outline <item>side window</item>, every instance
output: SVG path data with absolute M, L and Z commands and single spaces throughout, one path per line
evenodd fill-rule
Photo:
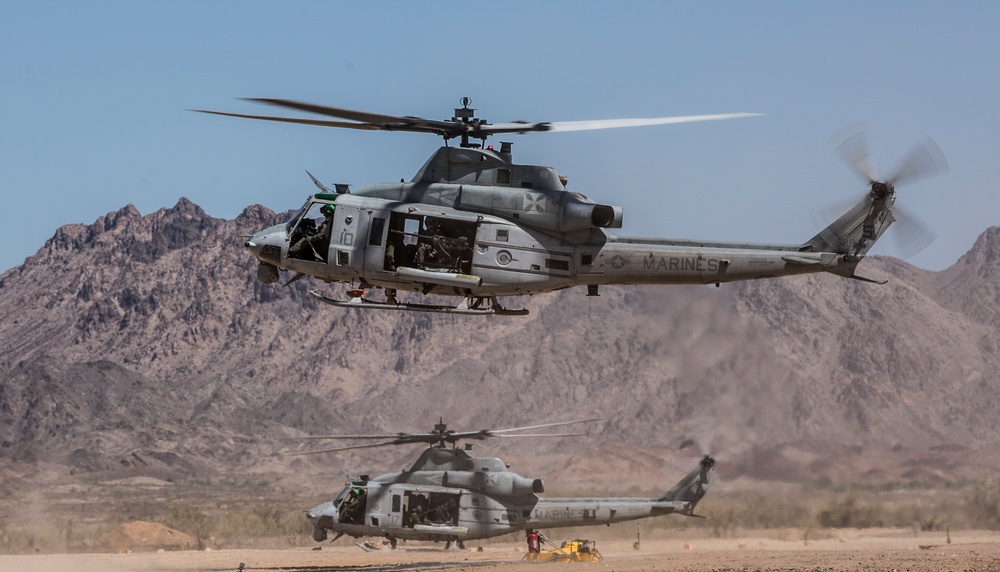
M 404 222 L 404 230 L 405 236 L 403 240 L 404 244 L 417 244 L 417 236 L 420 231 L 420 220 L 409 218 Z
M 374 246 L 382 246 L 386 218 L 374 218 L 371 224 L 369 240 L 369 245 Z

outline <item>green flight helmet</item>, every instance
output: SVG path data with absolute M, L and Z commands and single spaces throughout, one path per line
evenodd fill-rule
M 325 216 L 328 217 L 333 215 L 335 211 L 335 205 L 331 204 L 324 204 L 320 209 L 320 213 Z

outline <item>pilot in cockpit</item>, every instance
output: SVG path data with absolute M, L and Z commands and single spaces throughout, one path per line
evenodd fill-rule
M 319 228 L 312 232 L 308 232 L 293 245 L 289 249 L 289 257 L 301 259 L 325 262 L 330 242 L 335 210 L 335 206 L 331 204 L 324 204 L 320 209 L 320 213 L 325 217 Z M 300 226 L 307 221 L 303 220 Z

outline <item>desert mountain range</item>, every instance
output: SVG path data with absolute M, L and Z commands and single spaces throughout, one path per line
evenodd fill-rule
M 820 275 L 711 286 L 605 287 L 599 297 L 586 297 L 583 288 L 505 302 L 531 309 L 529 317 L 483 317 L 347 310 L 318 305 L 307 291 L 344 289 L 304 279 L 285 288 L 256 283 L 254 260 L 244 251 L 240 237 L 290 216 L 252 205 L 234 220 L 215 219 L 184 198 L 173 207 L 142 216 L 131 204 L 88 225 L 64 225 L 34 256 L 0 276 L 0 467 L 17 475 L 45 465 L 76 474 L 203 475 L 234 471 L 336 476 L 343 469 L 374 473 L 401 469 L 420 449 L 288 457 L 280 453 L 297 446 L 290 438 L 312 434 L 427 431 L 442 417 L 453 429 L 499 428 L 592 417 L 604 417 L 585 437 L 494 441 L 476 445 L 478 452 L 511 460 L 516 470 L 569 486 L 612 482 L 648 487 L 688 469 L 705 450 L 717 455 L 726 478 L 879 483 L 895 481 L 949 482 L 995 474 L 1000 464 L 1000 226 L 987 229 L 963 257 L 944 272 L 927 272 L 893 258 L 871 257 L 860 267 L 863 275 L 890 281 L 884 286 Z

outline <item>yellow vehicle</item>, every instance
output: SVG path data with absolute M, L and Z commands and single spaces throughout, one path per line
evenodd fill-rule
M 603 559 L 600 553 L 596 548 L 596 542 L 584 539 L 577 539 L 575 540 L 563 542 L 560 548 L 536 553 L 529 552 L 524 558 L 526 560 L 534 560 L 548 562 L 595 562 Z

